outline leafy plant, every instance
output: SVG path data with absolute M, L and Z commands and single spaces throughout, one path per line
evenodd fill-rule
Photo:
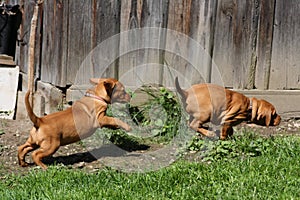
M 181 108 L 177 98 L 171 91 L 163 87 L 143 86 L 140 91 L 148 95 L 149 99 L 140 106 L 133 106 L 129 109 L 131 117 L 136 124 L 150 132 L 152 136 L 161 141 L 167 141 L 174 137 L 178 132 L 178 127 L 180 123 L 181 115 Z
M 120 104 L 116 103 L 109 106 L 106 112 L 107 116 L 112 116 L 118 118 L 127 123 L 132 127 L 132 131 L 128 133 L 120 129 L 114 130 L 108 129 L 104 129 L 101 131 L 103 135 L 113 143 L 120 147 L 130 151 L 133 150 L 148 148 L 151 143 L 166 143 L 172 139 L 178 132 L 181 118 L 181 108 L 175 95 L 169 90 L 163 87 L 144 86 L 136 93 L 132 93 L 133 98 L 140 94 L 146 95 L 147 99 L 142 102 L 139 106 L 135 106 L 127 104 Z
M 223 141 L 221 140 L 214 141 L 210 140 L 203 140 L 198 137 L 194 137 L 187 148 L 191 151 L 199 151 L 201 156 L 204 161 L 226 160 L 228 159 L 238 157 L 252 157 L 259 156 L 268 151 L 270 144 L 264 141 L 267 140 L 260 137 L 252 132 L 248 132 L 242 131 L 241 133 L 237 133 L 232 137 L 228 140 Z

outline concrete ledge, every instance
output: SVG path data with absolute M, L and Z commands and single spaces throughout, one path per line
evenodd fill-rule
M 37 116 L 41 116 L 55 112 L 56 112 L 63 109 L 63 104 L 64 96 L 61 90 L 60 90 L 54 86 L 48 83 L 45 83 L 41 81 L 37 81 L 37 90 L 34 95 L 34 104 L 33 109 Z M 16 119 L 21 119 L 25 117 L 23 116 L 27 116 L 27 112 L 25 108 L 24 101 L 24 97 L 27 90 L 28 83 L 27 80 L 27 75 L 22 73 L 20 73 L 21 79 L 21 91 L 18 92 L 18 97 L 17 108 Z

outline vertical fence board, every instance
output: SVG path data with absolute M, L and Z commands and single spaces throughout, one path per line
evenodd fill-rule
M 257 23 L 257 1 L 253 0 L 244 1 L 230 0 L 221 0 L 219 3 L 217 13 L 217 23 L 214 46 L 214 60 L 218 66 L 224 82 L 226 86 L 236 88 L 244 88 L 248 87 L 249 79 L 250 66 L 253 65 L 251 58 L 255 52 L 256 43 Z
M 87 82 L 86 78 L 87 79 L 91 76 L 90 71 L 90 66 L 81 65 L 86 57 L 90 52 L 92 48 L 92 32 L 91 34 L 92 26 L 93 12 L 92 7 L 93 9 L 93 4 L 92 0 L 80 1 L 70 1 L 69 4 L 68 29 L 68 34 L 67 43 L 68 47 L 67 54 L 67 72 L 68 76 L 67 81 L 68 84 L 76 84 L 83 83 Z M 79 69 L 81 70 L 79 75 Z
M 191 6 L 191 0 L 172 0 L 169 2 L 168 15 L 168 23 L 167 28 L 183 33 L 188 35 L 190 31 L 190 20 L 191 14 L 190 16 Z
M 121 2 L 121 11 L 120 34 L 121 32 L 120 39 L 120 48 L 119 71 L 119 77 L 130 86 L 134 86 L 139 83 L 134 80 L 136 76 L 137 71 L 137 67 L 140 63 L 139 59 L 140 57 L 140 50 L 138 50 L 131 52 L 130 49 L 136 49 L 136 46 L 138 46 L 140 41 L 140 37 L 135 33 L 138 33 L 138 30 L 134 30 L 141 27 L 142 7 L 144 1 L 132 0 L 125 0 Z
M 169 2 L 168 9 L 168 15 L 167 28 L 173 31 L 167 32 L 166 37 L 166 47 L 169 51 L 165 52 L 164 59 L 165 64 L 175 70 L 176 76 L 180 75 L 186 79 L 190 79 L 194 71 L 189 61 L 188 56 L 188 37 L 182 37 L 182 34 L 188 35 L 190 31 L 190 24 L 191 0 L 174 0 Z M 171 75 L 169 70 L 164 70 L 163 77 L 170 77 L 166 79 L 164 85 L 174 87 L 174 77 Z
M 43 42 L 42 48 L 43 56 L 42 54 L 41 73 L 41 78 L 44 82 L 48 82 L 62 87 L 66 85 L 66 75 L 67 66 L 65 61 L 67 50 L 67 29 L 67 19 L 64 17 L 68 16 L 67 10 L 68 6 L 68 1 L 60 1 L 57 0 L 53 1 L 45 1 L 44 7 L 43 24 Z
M 189 54 L 192 60 L 197 59 L 196 63 L 197 63 L 196 67 L 197 71 L 201 74 L 203 80 L 200 80 L 200 77 L 198 75 L 192 78 L 192 83 L 207 82 L 212 82 L 218 83 L 213 79 L 217 77 L 211 77 L 213 64 L 212 61 L 212 51 L 214 44 L 214 38 L 216 22 L 216 15 L 217 1 L 204 0 L 206 1 L 192 1 L 191 12 L 191 29 L 190 36 L 198 42 L 202 48 L 199 49 L 189 48 L 190 52 Z
M 108 0 L 100 1 L 94 0 L 96 8 L 94 9 L 95 17 L 93 21 L 94 31 L 92 31 L 95 38 L 95 44 L 91 45 L 94 47 L 97 45 L 102 45 L 102 42 L 111 37 L 117 38 L 116 34 L 119 34 L 120 30 L 120 10 L 121 0 Z M 93 70 L 95 76 L 109 77 L 113 77 L 118 78 L 118 58 L 119 50 L 118 52 L 119 44 L 119 39 L 115 39 L 113 43 L 105 49 L 105 52 L 95 52 L 100 53 L 108 59 L 112 60 L 112 63 L 109 63 L 109 66 L 99 66 L 101 69 L 106 68 L 104 74 L 97 74 L 97 66 L 93 66 L 95 69 Z M 100 62 L 95 64 L 102 64 Z
M 269 83 L 271 63 L 272 42 L 273 38 L 273 30 L 274 12 L 275 0 L 270 0 L 266 1 L 261 1 L 260 6 L 260 11 L 258 36 L 257 53 L 257 62 L 255 74 L 255 88 L 260 89 L 264 90 L 269 88 Z
M 277 0 L 276 3 L 275 13 L 274 30 L 274 35 L 272 49 L 272 64 L 270 78 L 270 89 L 300 89 L 300 59 L 299 55 L 300 43 L 299 37 L 300 33 L 300 24 L 299 26 L 300 16 L 295 13 L 300 13 L 300 5 L 299 1 L 295 0 L 286 1 L 284 0 Z
M 236 11 L 236 6 L 234 1 L 230 1 L 220 0 L 218 4 L 217 13 L 215 36 L 213 55 L 213 59 L 218 67 L 219 70 L 222 75 L 222 78 L 225 85 L 229 87 L 233 87 L 233 75 L 234 69 L 233 64 L 233 57 L 232 59 L 233 53 L 233 32 L 232 28 L 234 20 L 234 16 Z M 211 77 L 215 76 L 214 72 Z
M 157 1 L 153 0 L 145 0 L 141 1 L 136 0 L 122 1 L 121 12 L 121 33 L 124 31 L 130 31 L 125 34 L 121 35 L 120 42 L 120 52 L 125 54 L 120 59 L 119 78 L 125 81 L 128 85 L 135 86 L 153 82 L 159 82 L 160 66 L 161 62 L 160 57 L 161 52 L 159 49 L 161 40 L 159 27 L 160 28 L 164 27 L 166 12 L 166 1 L 161 0 Z M 157 29 L 135 29 L 138 28 L 146 28 L 148 27 L 159 28 Z M 153 48 L 147 48 L 149 47 L 155 47 Z

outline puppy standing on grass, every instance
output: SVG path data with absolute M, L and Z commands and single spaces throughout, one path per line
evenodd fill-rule
M 233 134 L 233 129 L 232 127 L 244 121 L 250 121 L 257 124 L 267 126 L 271 125 L 275 126 L 279 124 L 282 118 L 277 114 L 274 106 L 270 103 L 264 100 L 259 100 L 255 98 L 248 98 L 242 94 L 234 91 L 229 90 L 217 85 L 211 84 L 197 84 L 186 90 L 181 89 L 178 80 L 176 76 L 175 81 L 176 89 L 181 96 L 183 104 L 187 112 L 190 116 L 190 127 L 203 135 L 211 138 L 214 134 L 202 126 L 207 122 L 211 122 L 216 125 L 221 125 L 222 129 L 220 135 L 220 139 L 224 140 L 225 139 Z
M 91 83 L 95 84 L 94 88 L 87 91 L 84 97 L 74 103 L 71 107 L 66 110 L 48 115 L 41 118 L 38 117 L 34 114 L 29 102 L 29 98 L 30 92 L 28 91 L 25 96 L 25 102 L 27 111 L 30 118 L 34 125 L 34 126 L 30 132 L 30 136 L 24 144 L 18 147 L 18 157 L 19 163 L 22 167 L 29 166 L 25 161 L 25 157 L 27 153 L 35 150 L 32 154 L 33 162 L 45 169 L 48 167 L 42 162 L 42 158 L 49 156 L 55 153 L 58 149 L 61 146 L 76 142 L 90 136 L 100 127 L 121 128 L 127 131 L 131 130 L 129 125 L 120 120 L 106 115 L 107 104 L 114 102 L 126 103 L 130 101 L 130 95 L 126 93 L 123 85 L 115 79 L 110 78 L 108 79 L 90 79 Z

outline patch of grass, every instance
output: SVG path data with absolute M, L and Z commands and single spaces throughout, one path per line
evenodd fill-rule
M 203 158 L 203 161 L 213 161 L 223 159 L 228 159 L 238 157 L 243 157 L 248 156 L 250 157 L 259 156 L 266 151 L 270 145 L 270 142 L 265 142 L 271 139 L 263 138 L 251 131 L 244 130 L 237 133 L 227 140 L 223 141 L 219 140 L 214 141 L 209 139 L 201 139 L 197 136 L 194 137 L 188 146 L 189 151 L 197 151 L 199 155 Z
M 184 160 L 179 161 L 168 167 L 155 172 L 143 173 L 124 173 L 109 169 L 100 170 L 96 173 L 90 174 L 77 170 L 71 170 L 61 166 L 52 166 L 46 171 L 34 169 L 27 175 L 8 175 L 0 180 L 0 198 L 5 199 L 123 199 L 300 199 L 300 138 L 295 136 L 283 137 L 261 138 L 257 136 L 245 137 L 245 141 L 238 142 L 233 140 L 233 143 L 237 143 L 235 148 L 243 149 L 254 140 L 263 140 L 264 145 L 259 151 L 259 156 L 253 157 L 240 154 L 234 158 L 227 157 L 215 159 L 211 162 L 188 162 Z M 261 143 L 253 142 L 261 147 Z M 228 147 L 223 143 L 225 149 Z

